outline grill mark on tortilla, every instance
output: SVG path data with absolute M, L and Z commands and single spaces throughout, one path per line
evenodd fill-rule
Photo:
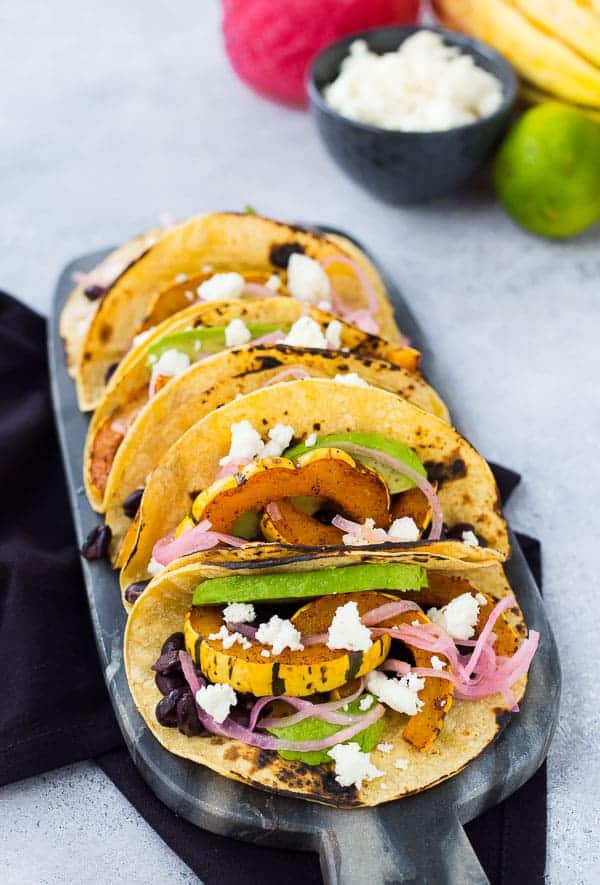
M 290 256 L 295 253 L 304 254 L 306 250 L 304 246 L 298 242 L 291 242 L 289 243 L 272 243 L 269 253 L 269 258 L 272 265 L 283 269 L 287 269 Z

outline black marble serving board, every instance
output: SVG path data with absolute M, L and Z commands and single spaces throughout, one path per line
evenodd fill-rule
M 463 885 L 488 882 L 461 825 L 510 795 L 534 774 L 546 756 L 558 712 L 560 689 L 560 668 L 556 646 L 538 589 L 515 538 L 511 533 L 513 555 L 505 570 L 530 626 L 541 632 L 541 642 L 530 671 L 527 693 L 521 709 L 488 749 L 456 777 L 423 793 L 371 809 L 341 810 L 265 793 L 230 780 L 166 752 L 153 737 L 136 710 L 127 685 L 122 656 L 122 642 L 125 620 L 116 574 L 104 563 L 81 561 L 98 650 L 114 710 L 134 762 L 153 791 L 171 809 L 201 827 L 220 834 L 257 843 L 318 851 L 326 885 L 356 885 L 404 882 Z M 87 503 L 82 484 L 82 457 L 88 418 L 78 411 L 74 386 L 67 373 L 58 327 L 60 311 L 72 287 L 72 273 L 89 270 L 107 254 L 107 250 L 78 258 L 65 268 L 57 283 L 49 332 L 49 354 L 52 394 L 77 535 L 80 545 L 98 519 Z M 452 392 L 444 389 L 431 350 L 395 284 L 386 277 L 400 327 L 423 352 L 426 371 L 454 414 Z M 455 401 L 460 403 L 460 391 L 455 392 Z

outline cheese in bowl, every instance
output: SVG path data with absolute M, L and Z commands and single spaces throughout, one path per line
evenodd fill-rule
M 347 118 L 357 122 L 388 130 L 422 132 L 442 131 L 470 124 L 494 114 L 501 106 L 503 99 L 502 84 L 498 78 L 477 65 L 472 55 L 446 43 L 439 33 L 423 29 L 406 38 L 396 50 L 378 54 L 371 51 L 365 40 L 357 39 L 351 44 L 349 53 L 342 62 L 338 76 L 324 90 L 324 99 L 331 108 Z

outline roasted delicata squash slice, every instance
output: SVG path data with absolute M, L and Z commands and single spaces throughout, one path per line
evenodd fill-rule
M 157 325 L 178 312 L 187 308 L 198 298 L 198 287 L 209 279 L 215 274 L 213 269 L 191 276 L 174 285 L 164 288 L 155 295 L 149 306 L 147 314 L 137 333 L 144 331 Z M 245 270 L 233 265 L 230 270 L 241 274 L 246 282 L 247 297 L 251 297 L 254 288 L 254 297 L 265 297 L 270 287 L 273 295 L 284 295 L 288 294 L 281 276 L 271 273 Z M 267 287 L 266 283 L 276 275 L 279 279 L 279 284 Z M 219 273 L 228 272 L 227 268 L 220 268 Z
M 289 500 L 283 499 L 271 505 L 263 515 L 260 524 L 261 532 L 265 540 L 295 545 L 322 546 L 333 546 L 342 544 L 343 532 L 334 526 L 326 524 L 299 509 Z
M 233 476 L 218 481 L 195 498 L 192 513 L 197 522 L 208 519 L 214 531 L 230 533 L 239 517 L 250 511 L 261 511 L 274 501 L 295 496 L 313 496 L 327 499 L 348 518 L 362 522 L 368 517 L 374 519 L 376 526 L 387 529 L 390 524 L 390 497 L 386 484 L 375 471 L 358 465 L 352 457 L 340 450 L 322 448 L 302 456 L 294 463 L 286 458 L 268 458 L 252 463 Z M 302 514 L 298 511 L 297 521 L 300 526 Z M 307 527 L 312 518 L 306 515 Z
M 325 645 L 313 645 L 296 652 L 286 648 L 277 655 L 263 656 L 268 647 L 250 639 L 249 649 L 236 642 L 226 650 L 221 639 L 209 638 L 219 632 L 224 623 L 220 606 L 195 606 L 185 618 L 184 633 L 187 650 L 205 676 L 213 683 L 226 683 L 239 692 L 248 692 L 258 697 L 284 694 L 302 697 L 333 690 L 379 666 L 388 655 L 391 641 L 387 635 L 377 638 L 368 650 L 350 652 L 343 649 L 330 649 Z M 302 607 L 290 620 L 303 636 L 327 632 L 338 606 L 350 600 L 355 600 L 361 614 L 389 600 L 389 596 L 376 591 L 358 594 L 344 594 L 318 599 Z

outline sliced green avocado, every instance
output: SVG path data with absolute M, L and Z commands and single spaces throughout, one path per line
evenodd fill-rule
M 193 361 L 197 358 L 199 354 L 216 353 L 226 348 L 225 326 L 215 326 L 213 327 L 201 327 L 183 330 L 164 335 L 152 344 L 148 349 L 147 359 L 150 365 L 154 364 L 166 351 L 174 349 L 184 353 Z M 290 328 L 289 324 L 255 323 L 249 323 L 247 327 L 253 339 L 257 338 L 275 331 L 287 332 Z
M 245 602 L 280 601 L 292 599 L 315 598 L 331 594 L 358 592 L 377 589 L 404 592 L 417 590 L 428 586 L 426 570 L 421 566 L 395 563 L 366 563 L 348 566 L 324 568 L 317 571 L 247 575 L 238 575 L 209 579 L 196 587 L 193 596 L 193 605 Z
M 324 739 L 347 727 L 328 723 L 314 717 L 310 717 L 293 725 L 269 729 L 269 731 L 277 737 L 287 740 L 303 741 Z M 373 723 L 344 743 L 356 742 L 362 752 L 370 752 L 379 743 L 384 727 L 384 715 L 379 720 Z M 286 760 L 297 760 L 309 765 L 314 765 L 332 762 L 327 749 L 316 751 L 303 752 L 293 751 L 279 751 L 279 755 Z M 376 703 L 376 699 L 367 692 L 349 704 L 347 711 L 343 710 L 342 701 L 340 701 L 341 711 L 356 716 L 364 716 L 372 707 Z M 360 702 L 367 697 L 372 697 L 372 703 L 366 712 L 360 709 Z
M 404 463 L 425 478 L 427 477 L 426 471 L 415 452 L 402 442 L 391 440 L 377 433 L 365 432 L 347 432 L 318 438 L 313 446 L 308 446 L 303 443 L 290 448 L 283 453 L 283 457 L 296 461 L 300 456 L 317 448 L 328 447 L 334 447 L 344 450 L 352 444 L 373 450 L 372 456 L 357 455 L 356 460 L 364 465 L 373 469 L 382 477 L 388 486 L 391 495 L 414 487 L 415 483 L 403 474 L 377 459 L 378 451 L 389 455 Z
M 253 540 L 259 535 L 260 513 L 253 511 L 248 511 L 240 516 L 235 523 L 233 527 L 232 534 L 238 537 L 249 540 Z

